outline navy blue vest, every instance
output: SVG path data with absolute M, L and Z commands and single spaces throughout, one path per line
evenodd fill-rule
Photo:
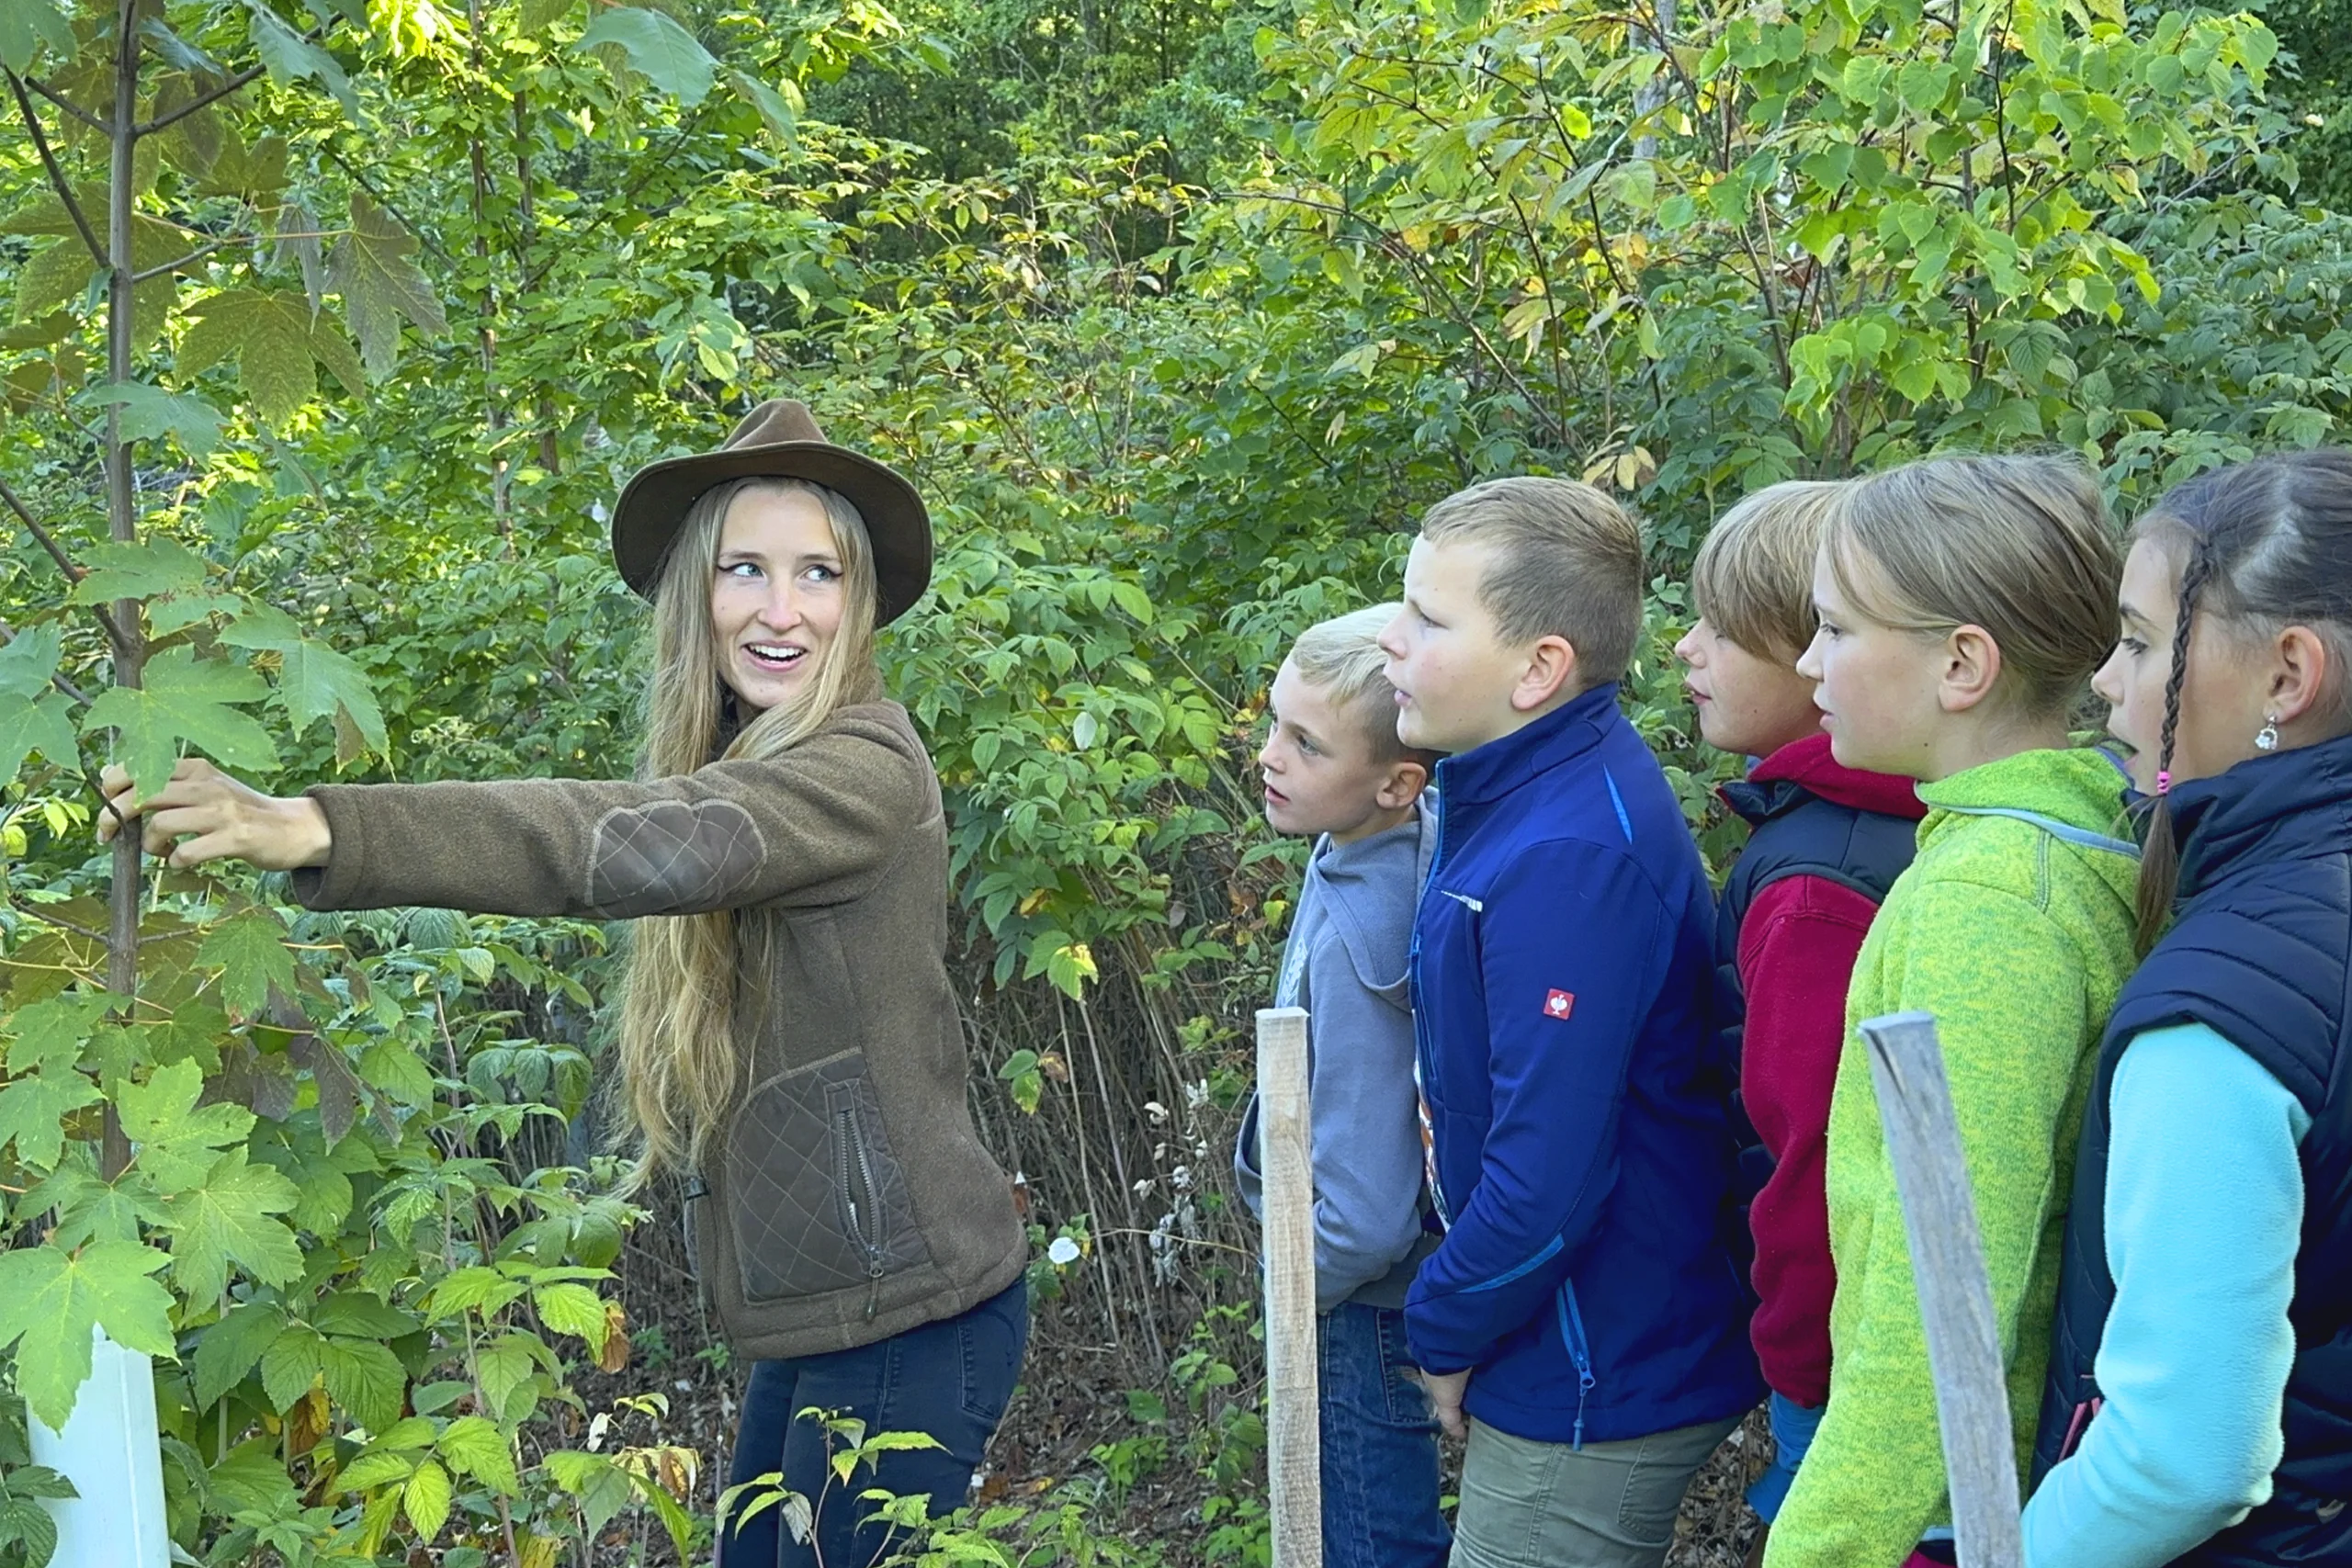
M 2176 826 L 2183 840 L 2179 918 L 2125 987 L 2108 1027 L 2086 1116 L 2064 1251 L 2063 1288 L 2035 1455 L 2035 1482 L 2074 1448 L 2098 1404 L 2093 1368 L 2116 1287 L 2107 1264 L 2103 1221 L 2112 1083 L 2124 1051 L 2140 1032 L 2188 1022 L 2204 1023 L 2245 1050 L 2294 1094 L 2313 1120 L 2301 1149 L 2307 1198 L 2290 1316 L 2298 1348 L 2283 1410 L 2286 1448 L 2270 1502 L 2179 1560 L 2204 1568 L 2352 1562 L 2352 738 L 2245 761 L 2219 777 L 2186 784 L 2173 794 Z
M 1751 824 L 1751 837 L 1728 876 L 1718 905 L 1713 947 L 1717 978 L 1721 1058 L 1736 1084 L 1739 1068 L 1745 1003 L 1736 962 L 1740 929 L 1756 897 L 1773 883 L 1796 875 L 1821 877 L 1881 904 L 1914 856 L 1918 825 L 1912 819 L 1828 801 L 1792 779 L 1760 782 L 1744 780 L 1726 784 L 1721 792 L 1727 804 Z M 1737 1192 L 1742 1206 L 1762 1189 L 1772 1169 L 1770 1156 L 1735 1097 L 1735 1127 L 1741 1143 Z

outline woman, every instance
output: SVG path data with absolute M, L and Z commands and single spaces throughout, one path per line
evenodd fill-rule
M 690 1175 L 702 1275 L 737 1353 L 754 1360 L 731 1470 L 736 1483 L 775 1472 L 817 1508 L 812 1541 L 793 1540 L 782 1508 L 763 1508 L 723 1543 L 726 1568 L 865 1564 L 883 1554 L 888 1531 L 854 1498 L 868 1484 L 957 1506 L 1012 1390 L 1026 1337 L 1025 1240 L 1007 1179 L 978 1142 L 967 1108 L 963 1037 L 945 972 L 947 850 L 937 775 L 903 708 L 884 694 L 872 633 L 911 605 L 928 585 L 933 545 L 927 512 L 907 481 L 878 463 L 825 442 L 803 404 L 777 400 L 754 410 L 719 451 L 655 463 L 629 480 L 614 513 L 611 547 L 623 579 L 654 604 L 655 651 L 639 783 L 546 780 L 315 787 L 292 799 L 265 796 L 195 760 L 145 802 L 111 769 L 105 788 L 123 818 L 142 817 L 145 849 L 181 867 L 227 856 L 293 873 L 297 896 L 319 910 L 427 904 L 496 913 L 637 919 L 618 1050 L 647 1164 Z M 926 1432 L 940 1448 L 888 1454 L 873 1478 L 828 1488 L 823 1427 L 797 1415 L 810 1408 L 862 1419 L 868 1432 Z

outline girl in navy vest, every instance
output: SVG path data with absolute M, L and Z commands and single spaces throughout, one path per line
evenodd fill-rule
M 2029 1568 L 2140 1568 L 2170 1562 L 2237 1565 L 2352 1562 L 2352 1058 L 2346 991 L 2352 970 L 2352 453 L 2322 450 L 2268 457 L 2205 475 L 2171 491 L 2138 526 L 2121 587 L 2122 639 L 2095 684 L 2113 707 L 2110 728 L 2137 750 L 2133 782 L 2149 798 L 2141 907 L 2143 942 L 2175 919 L 2120 996 L 2105 1037 L 2085 1126 L 2036 1469 L 2045 1473 L 2024 1516 Z

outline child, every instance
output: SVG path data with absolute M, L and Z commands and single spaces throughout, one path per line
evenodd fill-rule
M 1616 700 L 1642 626 L 1643 547 L 1635 520 L 1597 490 L 1570 480 L 1522 478 L 1486 482 L 1442 501 L 1427 514 L 1406 569 L 1406 608 L 1382 635 L 1405 742 L 1453 754 L 1438 765 L 1439 849 L 1416 920 L 1414 981 L 1419 1073 L 1432 1133 L 1433 1197 L 1450 1229 L 1416 1278 L 1405 1310 L 1408 1343 L 1448 1428 L 1469 1427 L 1454 1554 L 1456 1568 L 1658 1568 L 1690 1475 L 1761 1394 L 1746 1334 L 1747 1302 L 1729 1246 L 1734 1152 L 1709 1020 L 1711 890 L 1670 786 Z
M 1795 1475 L 1829 1392 L 1829 1311 L 1836 1282 L 1822 1181 L 1826 1133 L 1845 1028 L 1844 998 L 1862 938 L 1894 880 L 1911 862 L 1922 805 L 1909 778 L 1843 768 L 1832 758 L 1809 680 L 1793 668 L 1813 635 L 1812 572 L 1836 483 L 1791 480 L 1741 500 L 1717 523 L 1700 548 L 1690 584 L 1700 619 L 1677 647 L 1705 740 L 1721 750 L 1761 758 L 1746 780 L 1721 792 L 1754 829 L 1724 891 L 1715 926 L 1715 964 L 1745 1021 L 1732 1025 L 1744 1106 L 1761 1146 L 1752 1156 L 1769 1169 L 1749 1207 L 1757 1308 L 1750 1334 L 1768 1388 L 1775 1460 L 1747 1496 L 1768 1528 Z
M 2097 682 L 2116 735 L 2134 747 L 2133 782 L 2154 796 L 2142 883 L 2147 927 L 2160 927 L 2179 891 L 2180 918 L 2127 986 L 2109 1022 L 2086 1119 L 2037 1463 L 2049 1470 L 2025 1513 L 2026 1558 L 2036 1568 L 2154 1568 L 2157 1564 L 2312 1564 L 2352 1561 L 2352 1016 L 2346 991 L 2352 970 L 2351 818 L 2352 454 L 2319 450 L 2262 459 L 2194 479 L 2167 495 L 2139 526 L 2122 581 L 2123 637 Z
M 1414 905 L 1434 841 L 1419 805 L 1432 759 L 1398 741 L 1395 701 L 1375 637 L 1397 607 L 1385 604 L 1323 623 L 1303 633 L 1273 682 L 1269 737 L 1260 755 L 1267 819 L 1277 830 L 1317 839 L 1286 942 L 1274 1003 L 1310 1010 L 1311 1134 L 1317 1293 L 1324 1561 L 1331 1568 L 1442 1568 L 1450 1539 L 1440 1512 L 1436 1425 L 1405 1354 L 1401 1307 L 1415 1268 L 1435 1243 L 1423 1226 L 1423 1161 L 1413 1075 L 1413 1029 L 1406 980 Z M 1234 1163 L 1243 1199 L 1261 1213 L 1257 1105 L 1254 1098 L 1243 1121 Z
M 1940 457 L 1850 481 L 1835 501 L 1814 580 L 1819 630 L 1803 660 L 1839 764 L 1915 777 L 1928 807 L 1914 866 L 1898 880 L 1864 942 L 1851 981 L 1848 1022 L 1915 1008 L 1935 1013 L 1972 1179 L 2020 1446 L 2030 1440 L 2058 1284 L 2061 1229 L 2094 1041 L 2135 953 L 2132 933 L 2133 846 L 2116 838 L 2124 775 L 2104 752 L 2066 749 L 2070 707 L 2114 641 L 2119 549 L 2093 475 L 2066 457 Z M 1864 1052 L 1850 1043 L 1840 1063 L 1828 1126 L 1826 1194 L 1835 1271 L 1830 1398 L 1817 1434 L 1770 1533 L 1767 1568 L 1892 1568 L 1922 1545 L 1928 1559 L 1950 1559 L 1949 1505 L 1938 1419 L 1907 1242 Z

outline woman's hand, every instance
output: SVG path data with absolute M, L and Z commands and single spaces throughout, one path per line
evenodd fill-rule
M 122 823 L 143 818 L 142 843 L 146 853 L 164 857 L 176 870 L 223 858 L 238 858 L 266 871 L 325 865 L 333 841 L 328 821 L 316 801 L 308 797 L 275 798 L 245 786 L 202 759 L 186 759 L 177 763 L 170 783 L 153 798 L 140 800 L 126 770 L 110 764 L 103 770 L 100 782 L 107 799 L 96 823 L 99 842 L 108 842 Z

